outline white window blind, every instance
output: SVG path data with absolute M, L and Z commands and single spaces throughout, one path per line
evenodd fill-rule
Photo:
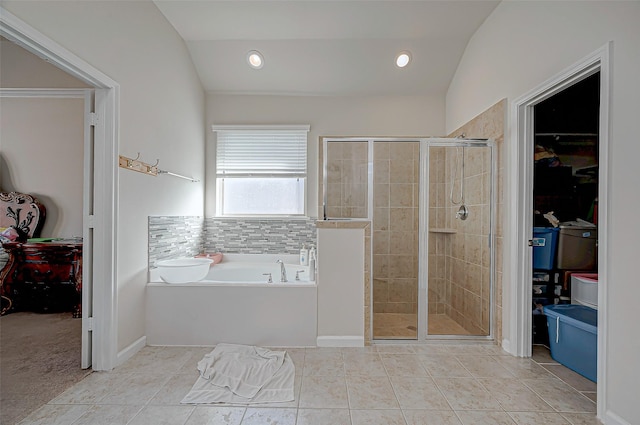
M 228 128 L 227 126 L 214 126 L 213 130 L 217 132 L 216 165 L 216 171 L 217 177 L 242 177 L 257 176 L 306 177 L 307 163 L 307 140 L 308 126 L 290 126 L 266 127 L 244 126 Z
M 307 170 L 307 134 L 310 126 L 213 126 L 213 130 L 217 133 L 216 160 L 216 216 L 269 216 L 302 215 L 305 211 L 305 194 Z

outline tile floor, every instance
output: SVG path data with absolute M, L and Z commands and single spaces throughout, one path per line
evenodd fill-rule
M 190 389 L 197 377 L 196 363 L 213 348 L 146 347 L 133 358 L 111 372 L 93 373 L 27 417 L 21 424 L 89 425 L 205 425 L 231 424 L 242 425 L 345 425 L 520 424 L 562 424 L 585 425 L 597 424 L 593 395 L 596 385 L 552 361 L 544 350 L 536 349 L 533 359 L 513 358 L 495 345 L 385 345 L 380 344 L 362 348 L 288 348 L 296 367 L 295 402 L 265 405 L 180 405 L 180 400 Z

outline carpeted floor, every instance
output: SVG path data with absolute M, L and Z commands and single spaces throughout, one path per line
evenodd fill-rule
M 70 313 L 42 314 L 26 312 L 19 312 L 0 317 L 0 412 L 0 425 L 14 425 L 31 412 L 46 403 L 89 374 L 91 370 L 81 370 L 80 365 L 81 341 L 81 319 L 73 319 Z

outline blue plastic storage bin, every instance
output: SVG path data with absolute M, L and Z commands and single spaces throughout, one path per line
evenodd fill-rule
M 546 314 L 550 345 L 551 357 L 555 360 L 592 381 L 597 383 L 597 310 L 586 306 L 569 304 L 570 305 L 552 305 L 543 307 Z
M 553 269 L 556 258 L 556 253 L 558 242 L 559 228 L 534 227 L 532 244 L 533 248 L 533 268 L 536 269 L 549 270 Z

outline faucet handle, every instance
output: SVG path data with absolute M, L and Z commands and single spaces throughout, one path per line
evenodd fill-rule
M 263 273 L 263 275 L 268 276 L 268 280 L 267 283 L 273 283 L 272 276 L 272 274 L 270 273 Z
M 297 270 L 296 273 L 295 280 L 298 281 L 300 280 L 299 273 L 304 272 L 304 270 Z

